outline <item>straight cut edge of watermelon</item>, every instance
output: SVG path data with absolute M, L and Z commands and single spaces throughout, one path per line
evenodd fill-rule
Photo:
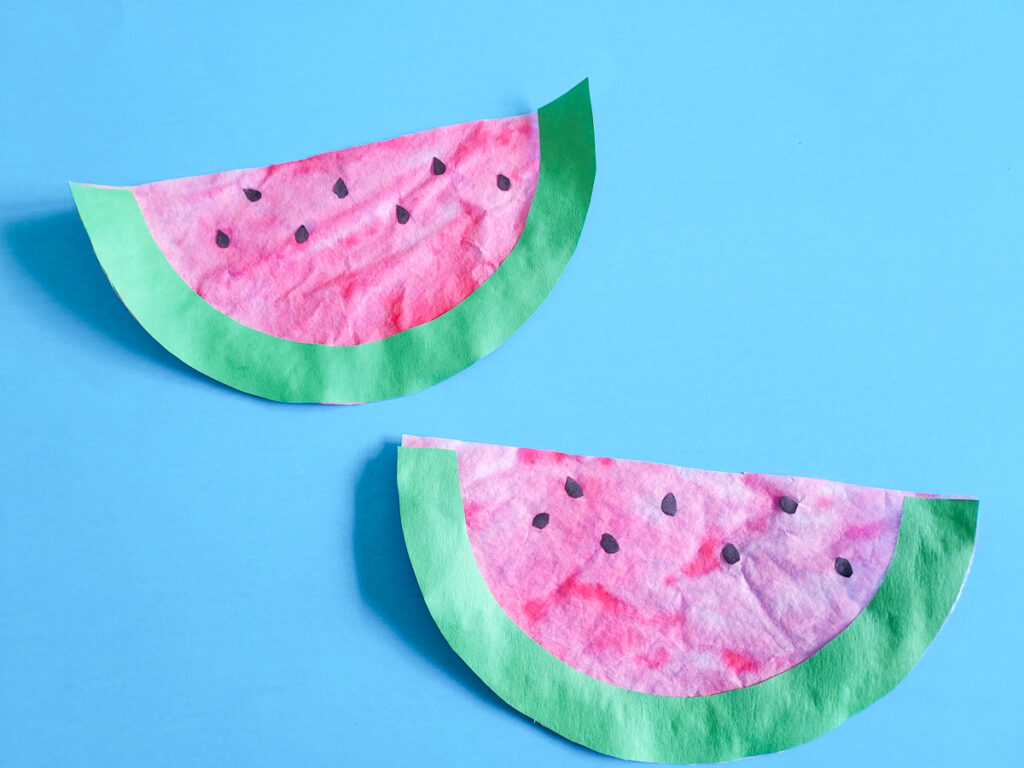
M 628 760 L 681 763 L 711 763 L 784 750 L 820 736 L 889 692 L 909 672 L 941 628 L 959 596 L 973 556 L 978 506 L 977 500 L 906 497 L 897 545 L 886 576 L 872 600 L 849 626 L 809 659 L 774 677 L 751 686 L 702 697 L 682 698 L 660 696 L 623 689 L 594 679 L 557 659 L 518 628 L 494 599 L 477 566 L 466 529 L 456 451 L 443 449 L 399 447 L 397 474 L 403 532 L 412 566 L 430 613 L 447 641 L 472 670 L 508 704 L 557 734 L 594 750 Z
M 436 319 L 381 340 L 354 346 L 331 346 L 290 341 L 249 328 L 211 307 L 176 273 L 154 241 L 132 190 L 71 183 L 71 192 L 98 259 L 117 294 L 141 325 L 168 351 L 203 374 L 242 391 L 279 402 L 348 403 L 367 402 L 406 395 L 432 385 L 459 372 L 500 345 L 535 311 L 556 283 L 576 247 L 589 206 L 596 169 L 593 118 L 587 79 L 570 91 L 538 111 L 541 156 L 539 181 L 523 232 L 513 250 L 495 272 L 467 298 Z

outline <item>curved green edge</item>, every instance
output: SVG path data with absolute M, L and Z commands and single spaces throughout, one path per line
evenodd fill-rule
M 398 473 L 402 525 L 409 556 L 430 613 L 453 649 L 489 687 L 510 705 L 558 734 L 595 750 L 625 759 L 658 762 L 717 762 L 789 748 L 819 736 L 887 693 L 909 672 L 943 624 L 959 594 L 973 554 L 978 502 L 973 500 L 906 497 L 897 545 L 888 573 L 872 601 L 848 627 L 810 659 L 773 678 L 753 686 L 704 697 L 678 698 L 639 693 L 603 683 L 565 664 L 524 634 L 495 602 L 478 569 L 466 531 L 456 455 L 452 450 L 400 447 Z
M 153 240 L 131 188 L 107 188 L 71 183 L 73 196 L 100 263 L 117 293 L 142 326 L 167 350 L 197 370 L 234 388 L 272 400 L 295 402 L 352 403 L 385 399 L 414 392 L 454 375 L 497 347 L 527 319 L 552 289 L 577 245 L 589 205 L 596 168 L 592 112 L 587 79 L 561 97 L 538 111 L 541 154 L 539 181 L 523 232 L 516 245 L 492 276 L 460 304 L 432 321 L 378 341 L 355 346 L 330 346 L 290 341 L 256 331 L 219 312 L 192 291 L 171 266 Z

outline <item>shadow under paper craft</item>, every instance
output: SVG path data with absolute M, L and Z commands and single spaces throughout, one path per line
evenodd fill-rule
M 960 594 L 974 551 L 977 501 L 906 493 L 807 478 L 703 471 L 650 463 L 406 436 L 399 451 L 398 480 L 403 530 L 410 558 L 429 610 L 450 645 L 489 687 L 516 709 L 569 740 L 623 759 L 660 762 L 718 762 L 789 748 L 821 735 L 888 692 L 908 673 L 940 629 Z
M 144 328 L 169 351 L 204 374 L 243 391 L 274 400 L 292 402 L 359 403 L 412 393 L 453 375 L 497 347 L 538 307 L 557 281 L 577 244 L 589 204 L 595 173 L 593 122 L 587 81 L 533 114 L 450 126 L 264 168 L 224 172 L 128 187 L 71 184 L 75 201 L 98 258 L 116 292 Z

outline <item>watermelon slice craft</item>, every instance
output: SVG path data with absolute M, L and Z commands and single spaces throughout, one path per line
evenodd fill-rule
M 119 188 L 71 183 L 72 194 L 99 260 L 118 295 L 144 328 L 174 355 L 206 375 L 245 392 L 280 401 L 352 403 L 384 399 L 414 392 L 455 374 L 498 346 L 537 308 L 555 284 L 577 244 L 589 204 L 595 173 L 593 122 L 587 80 L 531 115 L 455 125 L 258 169 L 240 170 Z
M 624 759 L 660 762 L 717 762 L 785 749 L 817 737 L 887 693 L 907 674 L 939 630 L 960 594 L 973 554 L 978 502 L 876 489 L 808 478 L 710 472 L 649 463 L 406 436 L 399 451 L 398 474 L 402 525 L 411 562 L 431 614 L 451 646 L 486 684 L 514 708 L 569 740 Z

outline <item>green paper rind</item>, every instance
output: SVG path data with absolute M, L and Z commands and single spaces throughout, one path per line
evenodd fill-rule
M 973 500 L 906 497 L 897 545 L 887 575 L 871 602 L 845 630 L 808 660 L 775 677 L 752 686 L 703 697 L 675 698 L 636 692 L 603 683 L 565 664 L 522 632 L 495 601 L 479 571 L 466 530 L 456 452 L 442 449 L 399 447 L 398 478 L 402 526 L 410 559 L 429 611 L 449 644 L 485 683 L 514 708 L 566 738 L 597 751 L 629 760 L 683 763 L 724 761 L 791 748 L 821 735 L 890 691 L 912 668 L 941 627 L 957 599 L 973 554 L 978 502 Z
M 541 156 L 539 181 L 523 232 L 513 250 L 493 274 L 466 299 L 436 319 L 381 340 L 354 346 L 331 346 L 290 341 L 248 328 L 210 306 L 185 283 L 156 246 L 131 188 L 108 188 L 72 183 L 71 191 L 97 256 L 116 292 L 141 325 L 167 350 L 198 371 L 239 390 L 273 400 L 289 402 L 353 403 L 373 401 L 412 393 L 450 377 L 496 348 L 528 318 L 553 288 L 577 245 L 589 205 L 596 169 L 593 121 L 587 80 L 538 111 Z

